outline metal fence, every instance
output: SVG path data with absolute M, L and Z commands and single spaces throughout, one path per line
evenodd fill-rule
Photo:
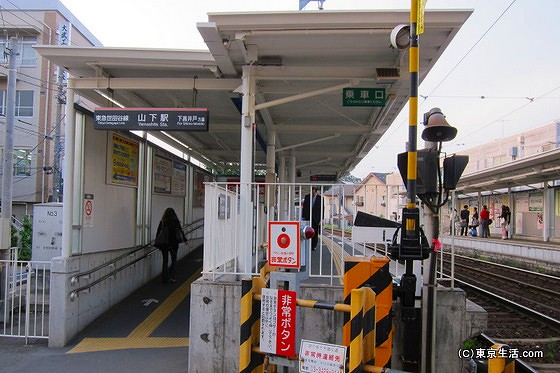
M 11 248 L 8 260 L 0 260 L 0 303 L 1 307 L 0 314 L 0 336 L 25 338 L 26 342 L 30 338 L 48 338 L 49 328 L 49 305 L 50 283 L 50 262 L 42 261 L 25 261 L 17 260 L 19 251 L 15 248 Z
M 367 186 L 362 184 L 306 184 L 213 182 L 205 184 L 204 268 L 202 273 L 214 279 L 226 275 L 242 276 L 247 275 L 256 275 L 267 257 L 268 233 L 268 223 L 272 221 L 302 221 L 302 206 L 305 195 L 312 193 L 312 188 L 317 186 L 323 199 L 321 228 L 317 252 L 311 252 L 307 243 L 302 243 L 303 259 L 311 278 L 324 278 L 333 283 L 339 283 L 343 275 L 343 263 L 346 256 L 373 255 L 361 242 L 353 240 L 351 230 L 356 214 L 360 211 L 384 217 L 391 217 L 391 213 L 386 205 L 388 189 L 385 187 L 375 194 L 367 191 Z M 302 222 L 309 225 L 313 222 Z

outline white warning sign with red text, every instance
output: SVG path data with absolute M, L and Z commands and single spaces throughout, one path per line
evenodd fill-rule
M 296 292 L 294 291 L 262 288 L 261 305 L 260 350 L 264 352 L 293 358 L 296 354 L 295 343 L 296 345 Z
M 268 245 L 268 259 L 269 265 L 273 267 L 290 268 L 300 268 L 300 222 L 279 222 L 268 222 L 268 236 L 269 240 Z

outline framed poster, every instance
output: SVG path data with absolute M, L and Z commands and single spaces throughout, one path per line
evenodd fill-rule
M 121 136 L 115 133 L 111 133 L 108 138 L 108 153 L 107 179 L 109 183 L 113 184 L 136 187 L 138 186 L 138 174 L 139 152 L 139 143 L 126 137 Z
M 155 154 L 153 164 L 153 189 L 154 193 L 168 194 L 171 195 L 172 188 L 172 184 L 171 182 L 172 178 L 173 168 L 172 160 Z

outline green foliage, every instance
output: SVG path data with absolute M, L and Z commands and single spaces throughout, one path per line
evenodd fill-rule
M 16 228 L 12 225 L 10 225 L 11 231 L 11 238 L 10 247 L 17 247 L 18 245 L 18 232 Z
M 19 260 L 31 260 L 32 236 L 32 223 L 28 216 L 24 216 L 22 223 L 24 228 L 20 232 L 20 237 L 21 247 L 19 253 Z
M 478 343 L 476 340 L 471 338 L 465 341 L 464 341 L 463 345 L 463 349 L 474 349 L 476 346 L 477 348 Z

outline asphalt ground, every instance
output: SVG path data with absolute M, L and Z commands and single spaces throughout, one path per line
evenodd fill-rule
M 24 339 L 4 337 L 0 338 L 0 372 L 5 373 L 31 372 L 36 373 L 81 373 L 114 372 L 122 373 L 163 372 L 187 372 L 188 364 L 190 284 L 199 277 L 202 267 L 202 246 L 194 251 L 178 262 L 176 283 L 162 283 L 160 276 L 144 286 L 113 307 L 88 326 L 72 341 L 65 348 L 48 348 L 46 340 L 29 340 L 26 346 Z

